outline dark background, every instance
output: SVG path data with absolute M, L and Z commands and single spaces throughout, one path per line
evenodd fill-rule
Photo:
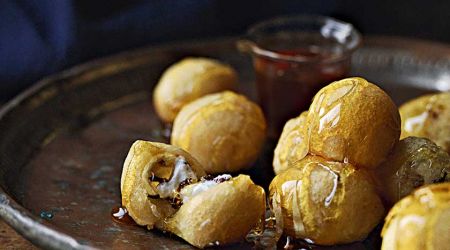
M 83 0 L 58 0 L 24 1 L 0 0 L 0 102 L 12 97 L 25 87 L 45 76 L 93 58 L 132 48 L 171 41 L 243 34 L 250 24 L 275 16 L 305 13 L 327 15 L 352 23 L 364 34 L 378 34 L 413 37 L 450 43 L 450 0 L 423 1 L 419 0 L 379 1 L 321 0 L 310 1 L 298 0 L 286 1 L 278 0 L 242 0 L 238 1 L 226 0 L 155 0 L 151 1 L 123 0 L 99 0 L 95 1 Z

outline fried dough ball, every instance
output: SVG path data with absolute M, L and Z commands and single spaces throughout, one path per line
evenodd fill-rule
M 250 101 L 245 97 L 229 91 L 208 95 L 191 102 L 182 109 L 174 121 L 171 139 L 171 144 L 175 145 L 184 149 L 194 156 L 202 165 L 207 173 L 224 173 L 235 172 L 250 166 L 256 159 L 261 148 L 264 142 L 266 131 L 266 121 L 260 108 L 254 103 Z
M 168 220 L 168 230 L 174 233 L 196 247 L 202 248 L 209 245 L 220 245 L 238 242 L 245 238 L 249 231 L 257 225 L 261 219 L 264 219 L 265 209 L 265 193 L 262 187 L 255 185 L 247 175 L 240 175 L 230 180 L 223 182 L 194 197 L 184 204 L 173 217 Z
M 377 169 L 378 179 L 381 183 L 382 192 L 385 200 L 391 205 L 412 192 L 416 188 L 420 186 L 439 182 L 450 181 L 450 157 L 446 152 L 431 141 L 425 138 L 411 137 L 407 137 L 397 144 L 385 163 Z
M 450 183 L 441 183 L 422 187 L 410 195 L 401 200 L 391 209 L 386 218 L 384 226 L 381 234 L 383 238 L 381 250 L 423 250 L 421 249 L 435 250 L 450 249 Z
M 310 107 L 307 119 L 311 130 L 309 144 L 311 153 L 333 160 L 341 162 L 347 161 L 358 167 L 369 168 L 375 168 L 382 162 L 399 139 L 400 131 L 400 119 L 398 109 L 388 95 L 380 88 L 364 79 L 355 77 L 334 82 L 323 88 L 316 94 Z
M 186 152 L 174 146 L 159 143 L 136 141 L 131 148 L 124 164 L 121 181 L 122 204 L 136 223 L 151 229 L 155 227 L 161 230 L 172 232 L 193 245 L 200 248 L 211 245 L 221 245 L 233 243 L 243 240 L 249 231 L 259 223 L 264 218 L 265 210 L 265 193 L 263 188 L 254 184 L 249 176 L 243 175 L 233 178 L 227 174 L 221 175 L 216 177 L 206 176 L 197 161 Z
M 283 228 L 286 234 L 293 237 L 307 239 L 319 245 L 331 245 L 348 243 L 365 239 L 368 234 L 378 223 L 385 212 L 381 201 L 368 174 L 362 169 L 358 170 L 349 163 L 341 163 L 328 161 L 321 157 L 308 155 L 292 167 L 282 172 L 274 178 L 270 186 L 270 206 L 276 217 L 277 225 Z
M 307 133 L 307 127 L 305 126 L 307 114 L 307 111 L 301 113 L 299 117 L 291 119 L 287 121 L 284 127 L 274 152 L 273 166 L 275 174 L 277 174 L 290 167 L 289 166 L 302 159 L 307 155 L 309 148 L 309 137 Z
M 161 223 L 165 217 L 172 215 L 175 212 L 170 201 L 161 199 L 149 199 L 148 197 L 155 197 L 166 190 L 158 188 L 160 180 L 168 180 L 174 172 L 175 166 L 178 162 L 185 163 L 181 167 L 185 168 L 184 179 L 191 179 L 191 181 L 196 181 L 206 174 L 198 162 L 189 154 L 180 148 L 161 143 L 142 141 L 138 140 L 132 145 L 126 158 L 124 164 L 121 177 L 121 186 L 122 204 L 127 210 L 129 214 L 135 221 L 139 225 L 146 226 L 151 230 L 154 226 L 161 227 Z M 164 198 L 173 197 L 173 194 L 183 180 L 178 180 L 171 189 L 169 187 L 169 194 L 165 193 Z
M 410 136 L 424 137 L 430 139 L 449 153 L 450 153 L 450 91 L 436 94 L 422 96 L 412 100 L 402 105 L 399 109 L 402 121 L 402 126 L 401 139 Z
M 166 122 L 171 123 L 175 118 L 181 108 L 186 104 L 198 98 L 207 94 L 228 90 L 234 90 L 237 86 L 238 78 L 236 71 L 231 67 L 216 60 L 205 58 L 187 58 L 170 66 L 163 74 L 155 88 L 153 95 L 154 105 L 157 113 L 160 118 Z

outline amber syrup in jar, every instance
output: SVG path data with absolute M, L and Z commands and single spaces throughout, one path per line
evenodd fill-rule
M 361 35 L 351 24 L 330 17 L 314 15 L 297 15 L 280 17 L 260 22 L 249 27 L 243 40 L 238 41 L 237 46 L 240 51 L 252 54 L 255 73 L 257 91 L 259 103 L 262 107 L 269 125 L 269 138 L 277 140 L 286 121 L 300 115 L 302 111 L 307 110 L 316 92 L 329 83 L 347 77 L 349 72 L 352 53 L 361 45 Z
M 286 55 L 300 58 L 304 58 L 306 62 L 298 62 L 262 56 L 254 56 L 254 64 L 258 101 L 264 112 L 269 124 L 269 137 L 276 139 L 280 134 L 286 121 L 292 118 L 299 116 L 301 112 L 307 110 L 315 94 L 324 86 L 336 80 L 342 79 L 348 75 L 350 68 L 350 58 L 329 63 L 325 62 L 338 55 L 327 51 L 322 51 L 316 47 L 309 48 L 305 47 L 286 50 L 275 50 L 274 52 L 280 55 Z

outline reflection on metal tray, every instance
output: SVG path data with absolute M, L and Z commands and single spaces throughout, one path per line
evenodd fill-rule
M 111 208 L 120 204 L 119 181 L 122 163 L 132 142 L 137 139 L 163 140 L 159 132 L 160 124 L 151 107 L 150 94 L 162 71 L 170 64 L 186 56 L 206 56 L 218 58 L 234 66 L 240 73 L 242 85 L 241 91 L 254 98 L 253 79 L 250 59 L 236 51 L 233 38 L 175 44 L 141 49 L 85 64 L 43 80 L 4 106 L 0 113 L 0 216 L 9 224 L 36 245 L 47 248 L 78 249 L 93 247 L 101 248 L 192 249 L 189 245 L 176 237 L 148 231 L 143 228 L 115 224 L 110 217 Z M 441 44 L 397 38 L 371 37 L 365 39 L 364 46 L 354 55 L 352 75 L 365 77 L 384 88 L 398 104 L 426 92 L 450 90 L 450 48 Z M 273 176 L 271 169 L 271 152 L 266 152 L 259 160 L 258 169 L 248 171 L 258 184 L 267 185 Z M 331 248 L 336 249 L 375 249 L 380 242 L 376 231 L 365 242 Z M 228 248 L 251 249 L 250 244 L 244 242 Z

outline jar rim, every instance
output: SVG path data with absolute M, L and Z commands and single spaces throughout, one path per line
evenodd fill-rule
M 292 16 L 284 16 L 278 17 L 257 23 L 251 26 L 246 33 L 246 38 L 244 41 L 240 41 L 242 46 L 248 47 L 245 50 L 250 52 L 255 55 L 266 57 L 270 59 L 282 60 L 300 63 L 310 63 L 314 62 L 329 63 L 337 62 L 345 59 L 351 55 L 361 44 L 361 34 L 356 30 L 352 24 L 330 17 L 318 15 L 296 15 Z M 265 48 L 259 45 L 255 37 L 264 33 L 264 29 L 269 28 L 273 28 L 278 26 L 287 25 L 287 24 L 300 25 L 313 24 L 321 27 L 320 34 L 324 36 L 324 38 L 334 38 L 335 32 L 340 30 L 344 32 L 343 36 L 337 38 L 336 43 L 343 45 L 344 49 L 343 53 L 339 56 L 330 57 L 318 60 L 299 55 L 288 55 L 279 53 L 276 51 Z

